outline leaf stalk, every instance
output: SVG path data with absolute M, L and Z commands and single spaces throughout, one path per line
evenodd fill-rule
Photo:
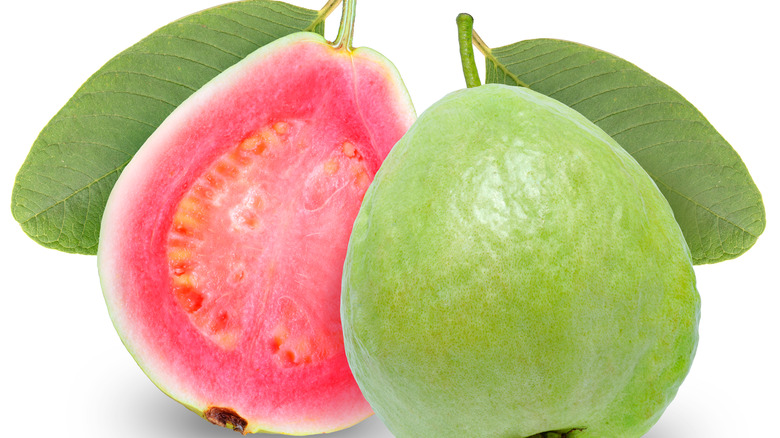
M 308 31 L 314 31 L 318 25 L 326 20 L 335 9 L 341 2 L 343 0 L 329 0 L 319 11 L 317 17 L 305 30 Z
M 474 46 L 476 46 L 479 51 L 485 56 L 491 56 L 491 50 L 478 34 L 475 30 L 472 29 L 472 42 Z

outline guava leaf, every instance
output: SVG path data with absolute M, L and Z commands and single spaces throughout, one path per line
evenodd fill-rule
M 737 257 L 749 249 L 765 229 L 765 211 L 761 195 L 739 155 L 695 107 L 673 89 L 631 63 L 606 52 L 572 42 L 549 39 L 535 39 L 486 50 L 486 82 L 525 86 L 556 99 L 575 109 L 603 129 L 634 157 L 653 179 L 670 204 L 691 250 L 694 264 L 714 263 Z
M 178 105 L 208 81 L 258 48 L 288 34 L 304 30 L 324 33 L 324 19 L 329 11 L 314 11 L 279 2 L 263 0 L 248 0 L 215 7 L 186 17 L 164 26 L 110 60 L 85 82 L 39 134 L 17 175 L 12 194 L 12 214 L 27 234 L 43 246 L 71 253 L 96 254 L 101 218 L 109 194 L 121 171 L 148 137 Z

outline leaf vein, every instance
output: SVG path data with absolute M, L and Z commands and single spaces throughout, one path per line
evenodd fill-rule
M 25 220 L 22 224 L 25 224 L 38 217 L 44 214 L 53 208 L 65 203 L 70 199 L 85 190 L 88 190 L 92 186 L 103 180 L 112 174 L 118 172 L 128 164 L 130 160 L 126 160 L 120 167 L 116 168 L 97 178 L 83 187 L 75 190 L 69 195 L 60 200 L 56 200 L 56 198 L 49 196 L 51 198 L 56 201 L 56 202 L 42 210 Z
M 60 116 L 50 122 L 52 125 L 64 122 L 69 121 L 85 118 L 100 118 L 104 117 L 109 118 L 116 118 L 123 119 L 141 124 L 148 126 L 155 129 L 157 125 L 137 119 L 129 116 L 117 114 L 76 114 L 78 115 L 64 116 Z
M 567 47 L 559 47 L 554 50 L 538 54 L 534 56 L 527 58 L 523 58 L 519 60 L 511 62 L 505 64 L 507 68 L 517 65 L 530 62 L 536 59 L 554 54 L 558 52 L 567 51 L 571 48 Z M 522 73 L 525 74 L 532 73 L 538 70 L 546 67 L 552 65 L 579 53 L 580 52 L 575 52 L 553 61 L 546 64 L 539 65 L 532 69 Z
M 638 154 L 647 150 L 655 147 L 660 146 L 667 144 L 678 143 L 693 143 L 710 144 L 715 145 L 719 143 L 714 141 L 708 140 L 686 139 L 673 139 L 669 140 L 653 143 L 634 150 L 630 152 L 633 155 Z
M 685 165 L 672 169 L 668 170 L 661 174 L 659 174 L 659 177 L 663 177 L 680 171 L 692 168 L 703 167 L 724 167 L 720 165 L 715 163 L 695 163 L 693 164 L 689 164 Z
M 161 38 L 173 40 L 178 40 L 202 45 L 213 48 L 221 52 L 231 56 L 239 59 L 243 58 L 243 56 L 229 51 L 210 42 L 206 40 L 202 40 L 192 37 L 187 37 L 180 35 L 172 35 L 158 34 L 160 35 L 155 35 L 149 38 Z M 203 28 L 214 31 L 218 30 L 213 29 L 203 26 Z
M 710 214 L 718 219 L 727 223 L 746 234 L 756 238 L 758 237 L 744 228 L 720 215 L 706 206 L 700 203 L 659 179 L 649 172 L 647 172 L 657 183 L 662 185 L 671 192 L 676 194 L 691 203 L 696 207 L 701 209 Z
M 169 57 L 178 59 L 200 65 L 215 71 L 219 73 L 222 69 L 202 62 L 194 59 L 183 56 L 170 53 L 158 52 L 145 51 L 137 50 L 132 50 L 130 53 L 142 55 L 154 56 Z
M 140 93 L 132 92 L 124 90 L 107 89 L 103 90 L 99 90 L 87 92 L 83 92 L 79 94 L 78 98 L 73 101 L 77 101 L 87 96 L 92 96 L 108 94 L 121 94 L 145 98 L 159 102 L 169 106 L 173 108 L 177 108 L 178 104 L 170 102 L 158 97 Z
M 673 119 L 657 119 L 633 125 L 619 131 L 609 134 L 613 137 L 624 134 L 629 131 L 642 127 L 644 127 L 655 124 L 669 122 L 685 122 L 693 124 L 697 124 L 706 125 L 700 120 L 675 118 Z
M 602 72 L 598 74 L 593 75 L 584 77 L 577 81 L 571 83 L 554 91 L 552 91 L 548 94 L 551 98 L 555 94 L 576 86 L 588 81 L 600 78 L 607 75 L 632 71 L 631 69 L 621 69 L 615 70 Z
M 256 32 L 261 34 L 271 39 L 275 39 L 278 38 L 278 35 L 274 35 L 262 29 L 255 24 L 251 25 L 244 23 L 235 19 L 232 15 L 222 14 L 214 14 L 219 17 L 232 22 L 244 28 L 249 29 Z M 246 13 L 242 13 L 247 16 L 253 17 L 263 22 L 274 23 L 266 17 L 261 17 Z M 233 11 L 241 13 L 243 11 L 237 11 L 233 8 L 229 8 L 229 10 L 222 11 L 224 12 Z M 249 40 L 247 40 L 259 46 L 262 44 Z
M 586 101 L 605 94 L 621 90 L 643 88 L 667 88 L 663 85 L 654 84 L 654 85 L 643 84 L 641 85 L 629 85 L 617 87 L 612 88 L 604 90 L 586 97 L 578 101 L 568 104 L 570 107 L 574 107 L 575 105 L 579 105 Z
M 209 30 L 215 32 L 242 40 L 259 47 L 262 44 L 247 38 L 244 36 L 239 34 L 235 34 L 222 29 L 220 29 L 206 25 L 203 25 L 204 28 Z M 224 18 L 227 18 L 234 22 L 243 27 L 247 28 L 249 27 L 235 20 L 230 19 L 230 18 L 225 16 Z M 233 54 L 238 57 L 242 57 L 244 56 L 237 54 Z
M 310 15 L 305 10 L 301 10 L 299 7 L 283 2 L 279 2 L 277 3 L 272 3 L 273 6 L 277 6 L 287 10 L 286 12 L 278 11 L 280 14 L 284 15 L 289 18 L 294 19 L 298 21 L 304 22 L 308 22 L 313 21 L 309 19 Z
M 536 81 L 532 82 L 532 84 L 536 84 L 543 82 L 563 73 L 591 65 L 597 62 L 609 61 L 607 59 L 601 58 L 595 60 L 586 62 L 581 64 L 571 65 L 553 72 L 550 74 L 541 78 Z M 546 64 L 540 65 L 533 69 L 525 72 L 524 74 L 529 74 L 549 67 L 562 62 L 568 59 L 582 54 L 583 52 L 578 51 L 570 54 L 559 59 Z
M 673 105 L 686 106 L 683 102 L 675 101 L 658 101 L 654 102 L 649 102 L 638 105 L 633 107 L 625 108 L 603 115 L 597 118 L 591 119 L 592 122 L 597 124 L 602 121 L 608 118 L 631 111 L 651 106 L 662 105 L 666 104 Z
M 557 40 L 545 40 L 541 41 L 537 40 L 529 40 L 516 44 L 497 48 L 492 50 L 503 58 L 510 59 L 521 55 L 526 52 L 545 46 L 552 45 L 557 45 L 561 42 Z M 552 53 L 558 49 L 546 52 L 545 52 L 539 56 L 544 56 L 546 54 Z M 520 50 L 516 50 L 519 46 L 525 46 Z M 526 59 L 532 59 L 538 57 L 537 56 L 529 58 L 523 58 Z
M 239 9 L 232 7 L 226 7 L 226 10 L 232 10 L 240 14 L 270 23 L 285 28 L 295 31 L 299 31 L 299 28 L 282 22 L 273 20 L 268 17 L 255 15 Z M 291 17 L 285 15 L 286 17 L 291 18 Z M 279 13 L 279 11 L 275 11 Z
M 132 157 L 133 154 L 122 149 L 116 147 L 112 144 L 108 143 L 104 143 L 89 141 L 82 141 L 71 140 L 67 141 L 48 143 L 49 146 L 57 146 L 62 147 L 66 145 L 75 144 L 81 144 L 99 146 L 99 147 L 122 153 L 128 156 L 128 157 Z
M 112 74 L 119 74 L 136 75 L 143 76 L 185 88 L 193 92 L 198 89 L 186 84 L 174 81 L 173 80 L 154 75 L 148 72 L 142 72 L 126 70 L 107 70 L 99 73 L 92 77 L 91 82 L 100 77 Z

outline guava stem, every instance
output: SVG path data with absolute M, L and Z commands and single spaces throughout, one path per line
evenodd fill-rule
M 473 28 L 473 19 L 469 14 L 461 13 L 457 18 L 459 34 L 459 43 L 461 56 L 461 60 L 467 85 L 470 88 L 481 85 L 474 59 L 473 47 L 475 46 L 484 56 L 487 64 L 492 68 L 502 71 L 503 74 L 514 81 L 514 85 L 522 87 L 529 88 L 527 84 L 522 81 L 494 56 L 491 49 L 482 39 Z M 490 78 L 489 73 L 486 79 L 486 83 Z
M 474 55 L 472 39 L 473 31 L 473 17 L 466 13 L 462 13 L 457 16 L 458 36 L 461 62 L 465 80 L 468 88 L 479 87 L 481 84 L 479 73 L 476 66 Z
M 356 4 L 356 0 L 345 0 L 342 5 L 342 15 L 339 30 L 336 38 L 332 46 L 337 49 L 344 49 L 348 51 L 352 51 L 352 45 L 354 30 Z

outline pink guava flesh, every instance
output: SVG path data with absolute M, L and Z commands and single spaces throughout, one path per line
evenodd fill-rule
M 112 320 L 126 347 L 153 382 L 165 392 L 212 422 L 245 432 L 318 433 L 346 428 L 372 414 L 349 370 L 344 351 L 339 311 L 342 266 L 353 222 L 365 192 L 385 156 L 414 120 L 414 110 L 394 66 L 374 51 L 334 49 L 319 36 L 301 32 L 268 45 L 212 81 L 181 105 L 153 134 L 123 172 L 111 194 L 103 219 L 98 257 L 101 282 Z

